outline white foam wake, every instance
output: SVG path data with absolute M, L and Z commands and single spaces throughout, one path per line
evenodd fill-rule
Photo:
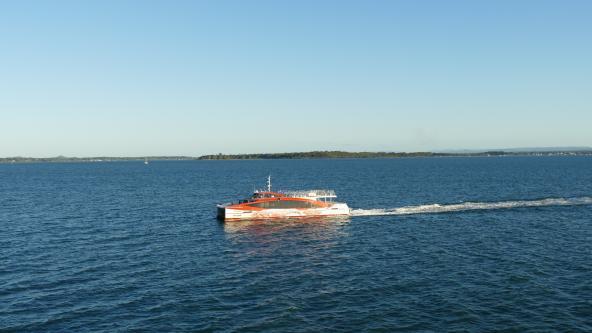
M 530 207 L 561 206 L 588 205 L 592 205 L 592 197 L 576 197 L 574 198 L 551 198 L 535 200 L 502 201 L 498 202 L 466 202 L 455 204 L 435 204 L 412 206 L 408 206 L 386 209 L 355 209 L 351 211 L 351 216 L 366 216 L 389 215 L 429 214 L 434 213 L 455 212 L 462 211 L 481 210 L 504 209 Z

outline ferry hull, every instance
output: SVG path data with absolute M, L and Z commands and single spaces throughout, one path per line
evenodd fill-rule
M 275 209 L 249 210 L 235 209 L 219 205 L 217 208 L 217 213 L 218 219 L 225 221 L 247 220 L 270 219 L 286 218 L 309 217 L 336 216 L 346 216 L 350 215 L 350 210 L 346 203 L 336 203 L 328 207 L 303 209 Z

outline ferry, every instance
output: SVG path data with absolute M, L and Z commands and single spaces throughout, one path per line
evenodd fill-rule
M 271 175 L 267 180 L 267 190 L 255 190 L 251 198 L 242 200 L 237 203 L 229 203 L 217 205 L 217 218 L 224 221 L 243 220 L 250 220 L 284 218 L 309 217 L 334 216 L 346 216 L 350 215 L 350 209 L 346 203 L 340 203 L 332 201 L 336 196 L 333 190 L 282 191 L 275 192 L 271 190 Z

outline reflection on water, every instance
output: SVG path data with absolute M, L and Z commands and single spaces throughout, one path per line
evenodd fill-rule
M 286 250 L 295 254 L 299 253 L 307 257 L 307 253 L 333 247 L 341 240 L 347 238 L 348 234 L 346 227 L 350 221 L 349 217 L 312 217 L 310 218 L 238 221 L 221 222 L 227 239 L 231 242 L 234 249 L 241 249 L 236 253 L 239 257 L 245 255 L 244 251 L 254 254 L 268 255 Z
M 221 222 L 228 243 L 223 252 L 225 267 L 243 280 L 259 282 L 265 280 L 272 280 L 276 283 L 295 284 L 299 281 L 320 279 L 320 273 L 339 268 L 339 263 L 350 257 L 343 249 L 349 238 L 350 217 L 309 217 L 309 218 L 239 221 Z M 323 266 L 325 270 L 319 270 Z

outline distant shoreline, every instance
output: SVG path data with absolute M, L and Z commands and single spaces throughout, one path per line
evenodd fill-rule
M 531 151 L 519 152 L 497 151 L 444 153 L 430 152 L 356 152 L 334 151 L 323 151 L 284 153 L 256 154 L 228 154 L 206 155 L 200 156 L 198 160 L 242 160 L 265 159 L 329 159 L 352 158 L 398 158 L 421 157 L 480 157 L 503 156 L 581 156 L 588 155 L 592 156 L 592 150 L 582 150 L 580 151 Z
M 366 159 L 389 158 L 434 157 L 490 157 L 513 156 L 592 156 L 592 150 L 580 150 L 576 151 L 526 151 L 520 152 L 498 151 L 492 151 L 461 153 L 412 152 L 357 152 L 335 151 L 319 151 L 287 153 L 243 154 L 223 154 L 205 155 L 197 157 L 187 156 L 152 156 L 130 157 L 67 157 L 63 156 L 43 158 L 23 157 L 12 157 L 0 158 L 0 163 L 4 164 L 11 163 L 74 163 L 78 162 L 89 163 L 129 161 L 180 161 L 203 160 L 260 160 L 283 159 Z
M 87 163 L 109 162 L 132 161 L 143 161 L 147 160 L 150 161 L 161 160 L 174 161 L 193 160 L 197 160 L 199 157 L 179 156 L 152 156 L 130 157 L 71 157 L 60 156 L 56 157 L 39 158 L 27 157 L 12 157 L 0 158 L 0 164 L 13 163 L 74 163 L 78 162 Z

